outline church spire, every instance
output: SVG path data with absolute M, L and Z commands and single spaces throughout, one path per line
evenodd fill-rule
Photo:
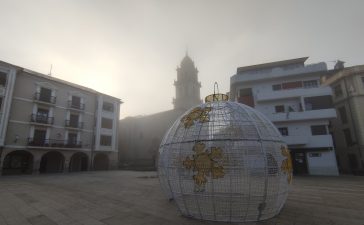
M 186 110 L 192 107 L 201 103 L 200 94 L 200 89 L 201 85 L 198 81 L 198 71 L 193 61 L 188 54 L 188 49 L 186 49 L 186 53 L 185 57 L 181 61 L 180 67 L 177 67 L 177 81 L 173 82 L 176 88 L 176 97 L 173 101 L 174 107 L 176 109 L 181 109 Z

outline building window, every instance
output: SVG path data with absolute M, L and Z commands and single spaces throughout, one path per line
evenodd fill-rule
M 0 112 L 2 109 L 3 98 L 1 97 L 0 97 Z
M 272 85 L 272 89 L 273 91 L 277 91 L 282 89 L 282 85 L 280 84 L 274 84 L 276 85 Z
M 333 108 L 333 105 L 332 98 L 330 95 L 326 95 L 324 96 L 320 96 L 308 97 L 304 98 L 305 108 L 307 110 L 313 110 L 326 109 Z
M 282 89 L 290 89 L 301 88 L 302 86 L 302 81 L 294 81 L 296 82 L 291 82 L 283 83 L 282 85 Z
M 364 88 L 364 77 L 361 77 L 362 83 Z
M 103 102 L 103 110 L 105 111 L 114 112 L 114 105 L 111 103 L 107 102 Z
M 77 96 L 72 96 L 72 105 L 79 106 L 81 102 L 81 98 Z
M 284 105 L 279 105 L 275 106 L 275 111 L 276 113 L 280 113 L 285 112 L 285 109 Z
M 345 140 L 348 147 L 349 145 L 349 147 L 354 145 L 355 144 L 352 138 L 350 129 L 348 128 L 342 130 L 344 134 Z
M 5 87 L 7 78 L 7 74 L 3 72 L 0 72 L 0 86 L 1 86 Z
M 311 126 L 311 134 L 314 135 L 327 135 L 327 132 L 326 125 L 313 125 L 315 126 Z
M 339 107 L 338 109 L 341 121 L 344 125 L 345 124 L 348 122 L 346 111 L 346 110 L 345 106 L 341 106 L 343 107 Z
M 304 88 L 317 88 L 319 86 L 318 81 L 319 80 L 310 80 L 306 81 L 303 81 L 303 84 Z
M 112 138 L 111 136 L 103 135 L 101 135 L 100 138 L 100 145 L 103 146 L 111 146 Z
M 77 128 L 77 129 L 81 129 L 83 128 L 83 124 L 84 123 L 80 122 L 80 116 L 77 114 L 70 114 L 69 120 L 66 120 L 66 127 Z
M 282 128 L 278 128 L 278 129 L 282 136 L 288 136 L 288 128 L 286 127 L 280 127 Z
M 51 96 L 52 90 L 47 88 L 43 88 L 43 86 L 40 90 L 40 100 L 48 102 L 52 101 L 51 100 Z
M 75 114 L 70 114 L 70 125 L 74 127 L 77 127 L 78 125 L 79 119 L 79 115 Z
M 104 128 L 108 129 L 112 129 L 113 120 L 111 119 L 106 118 L 102 118 L 101 127 Z
M 48 109 L 38 108 L 37 113 L 32 115 L 31 121 L 34 122 L 48 124 L 52 124 L 53 122 L 53 118 L 49 117 L 49 111 Z
M 69 102 L 69 107 L 76 109 L 80 109 L 83 110 L 84 108 L 84 104 L 81 103 L 81 97 L 77 96 L 72 96 L 70 101 Z
M 310 158 L 315 157 L 321 157 L 321 153 L 309 153 L 309 157 L 312 157 Z
M 343 96 L 343 92 L 341 86 L 341 84 L 339 84 L 335 86 L 334 89 L 334 94 L 336 98 L 341 97 Z
M 48 88 L 41 87 L 39 92 L 36 93 L 34 97 L 35 97 L 36 100 L 46 102 L 53 104 L 55 104 L 56 98 L 57 97 L 52 96 L 52 90 Z
M 49 111 L 48 109 L 38 108 L 37 113 L 38 116 L 47 117 L 48 117 Z
M 76 145 L 77 143 L 77 133 L 68 133 L 68 145 Z
M 38 146 L 43 146 L 45 144 L 46 140 L 46 130 L 35 129 L 34 132 L 33 141 L 32 139 L 32 144 Z
M 239 92 L 239 97 L 238 102 L 244 104 L 245 104 L 249 106 L 254 108 L 255 104 L 254 105 L 254 100 L 253 93 L 251 88 L 247 88 L 243 89 L 240 89 Z

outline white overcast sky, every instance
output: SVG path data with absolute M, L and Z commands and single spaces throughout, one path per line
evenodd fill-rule
M 175 95 L 173 82 L 176 78 L 176 68 L 184 55 L 187 47 L 191 57 L 200 71 L 199 78 L 202 84 L 201 98 L 213 92 L 213 82 L 218 81 L 221 93 L 229 91 L 229 77 L 235 73 L 237 67 L 306 56 L 310 57 L 307 63 L 327 62 L 329 66 L 335 60 L 340 59 L 346 62 L 346 66 L 364 64 L 364 1 L 308 0 L 241 1 L 225 0 L 218 1 L 208 0 L 167 0 L 163 1 L 141 0 L 118 1 L 106 0 L 0 0 L 0 60 L 46 74 L 53 63 L 53 76 L 73 82 L 121 98 L 124 102 L 121 108 L 121 118 L 128 116 L 145 115 L 166 110 L 172 109 L 172 99 Z

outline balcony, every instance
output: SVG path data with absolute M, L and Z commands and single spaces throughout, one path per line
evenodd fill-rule
M 31 114 L 30 122 L 35 123 L 43 124 L 48 125 L 52 125 L 54 121 L 54 117 L 48 117 L 47 115 L 35 114 Z
M 282 136 L 283 141 L 288 145 L 306 145 L 309 141 L 309 136 L 305 135 L 307 136 L 300 135 L 302 136 Z
M 230 78 L 230 82 L 233 86 L 239 83 L 244 83 L 257 81 L 271 79 L 281 79 L 287 77 L 292 77 L 303 74 L 315 73 L 316 72 L 326 71 L 327 67 L 325 63 L 318 63 L 316 64 L 306 64 L 306 65 L 302 67 L 292 68 L 291 69 L 281 68 L 276 67 L 274 68 L 261 71 L 258 72 L 254 70 L 244 71 L 238 71 L 238 73 L 234 75 Z
M 65 122 L 65 126 L 69 128 L 79 129 L 83 129 L 83 122 L 75 122 L 71 120 L 66 120 Z
M 336 113 L 335 109 L 331 108 L 329 109 L 325 109 L 313 110 L 297 112 L 276 113 L 267 115 L 268 118 L 273 122 L 294 121 L 310 120 L 327 119 L 336 118 Z
M 54 96 L 46 95 L 42 94 L 39 92 L 38 92 L 34 94 L 34 100 L 45 103 L 51 104 L 55 104 L 56 102 L 56 97 Z
M 333 147 L 332 135 L 326 134 L 328 135 L 301 135 L 283 136 L 282 138 L 285 143 L 291 147 L 299 147 L 301 146 L 307 148 L 324 148 Z
M 331 89 L 328 87 L 319 87 L 317 88 L 304 88 L 290 89 L 274 91 L 265 91 L 259 90 L 262 92 L 257 93 L 256 100 L 256 101 L 260 102 L 269 101 L 274 101 L 279 100 L 296 98 L 299 99 L 303 96 L 314 96 L 331 95 Z
M 307 145 L 307 147 L 314 148 L 320 148 L 329 147 L 333 147 L 333 143 L 332 136 L 329 134 L 325 135 L 319 135 L 311 136 Z
M 28 146 L 33 147 L 40 147 L 59 148 L 82 148 L 82 142 L 78 141 L 74 141 L 68 140 L 69 141 L 64 140 L 52 139 L 40 139 L 28 138 Z
M 81 103 L 74 102 L 71 100 L 69 100 L 68 103 L 68 108 L 73 109 L 80 110 L 84 110 L 85 108 L 85 104 Z

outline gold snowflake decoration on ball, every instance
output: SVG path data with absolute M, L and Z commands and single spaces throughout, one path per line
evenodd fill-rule
M 198 172 L 192 177 L 196 185 L 198 190 L 204 189 L 202 188 L 207 182 L 207 177 L 211 176 L 213 180 L 214 179 L 220 178 L 224 177 L 224 170 L 223 166 L 219 164 L 217 160 L 222 159 L 223 155 L 221 149 L 217 147 L 211 147 L 210 153 L 206 148 L 204 143 L 199 142 L 194 145 L 193 150 L 196 153 L 192 156 L 192 160 L 188 155 L 183 162 L 183 166 L 187 169 L 192 170 Z
M 210 107 L 200 108 L 202 107 L 196 107 L 188 114 L 181 119 L 181 121 L 184 125 L 185 128 L 190 128 L 197 121 L 201 123 L 207 122 L 209 121 L 209 117 L 208 115 L 212 108 Z
M 292 165 L 292 161 L 290 153 L 290 151 L 286 146 L 282 146 L 281 149 L 281 154 L 287 158 L 282 161 L 281 169 L 286 175 L 287 173 L 287 179 L 288 183 L 291 183 L 292 179 L 292 174 L 293 170 Z

